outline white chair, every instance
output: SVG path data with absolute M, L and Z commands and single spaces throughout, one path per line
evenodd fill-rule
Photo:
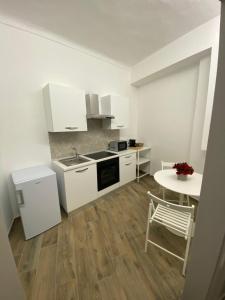
M 149 210 L 148 215 L 146 236 L 145 245 L 145 252 L 147 252 L 148 243 L 149 243 L 170 254 L 182 261 L 183 261 L 183 267 L 182 274 L 185 275 L 186 268 L 189 250 L 192 235 L 192 231 L 194 215 L 194 206 L 183 206 L 170 203 L 159 198 L 148 192 L 150 199 Z M 150 226 L 154 222 L 155 222 L 167 228 L 171 229 L 187 240 L 185 254 L 184 258 L 177 255 L 154 242 L 149 238 Z
M 163 170 L 172 169 L 175 163 L 173 162 L 169 162 L 161 161 L 161 169 Z M 162 186 L 163 200 L 167 200 L 165 198 L 165 188 L 163 187 Z M 190 200 L 188 195 L 186 195 L 186 197 L 187 205 L 190 206 Z M 170 201 L 169 199 L 168 201 Z
M 169 162 L 161 161 L 161 166 L 162 170 L 168 169 L 172 169 L 175 163 L 173 162 Z
M 169 162 L 161 161 L 161 169 L 164 170 L 168 169 L 172 169 L 175 163 L 173 162 Z M 164 187 L 160 187 L 162 188 L 163 200 L 165 200 L 165 189 Z

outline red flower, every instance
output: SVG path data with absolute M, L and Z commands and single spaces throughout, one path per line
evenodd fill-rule
M 185 162 L 183 163 L 177 163 L 172 167 L 175 168 L 177 170 L 176 174 L 179 175 L 192 175 L 194 171 L 194 169 Z

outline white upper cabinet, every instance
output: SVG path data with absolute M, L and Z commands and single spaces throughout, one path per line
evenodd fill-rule
M 69 87 L 53 84 L 48 84 L 43 90 L 44 102 L 46 114 L 48 130 L 50 132 L 62 132 L 83 131 L 87 131 L 86 107 L 85 96 L 85 92 Z
M 115 117 L 114 119 L 108 120 L 104 120 L 103 125 L 105 128 L 110 129 L 121 129 L 128 128 L 129 124 L 129 99 L 125 97 L 117 95 L 106 95 L 108 96 L 101 97 L 101 113 L 103 114 L 107 114 L 109 113 Z

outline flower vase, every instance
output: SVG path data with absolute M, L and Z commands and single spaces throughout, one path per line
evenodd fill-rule
M 177 179 L 182 181 L 186 181 L 188 176 L 188 175 L 181 174 L 177 174 Z

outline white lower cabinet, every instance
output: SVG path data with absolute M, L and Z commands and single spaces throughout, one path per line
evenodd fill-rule
M 137 154 L 133 153 L 131 154 L 130 154 L 123 156 L 120 157 L 120 184 L 121 186 L 131 181 L 135 180 L 136 176 L 136 155 Z
M 136 153 L 129 153 L 119 157 L 120 178 L 120 182 L 110 187 L 105 191 L 98 192 L 97 187 L 97 165 L 93 164 L 75 168 L 71 170 L 64 170 L 57 164 L 53 164 L 53 168 L 57 175 L 58 186 L 59 190 L 60 200 L 61 204 L 67 213 L 68 213 L 96 199 L 104 194 L 125 184 L 131 181 L 135 180 L 136 176 Z
M 59 191 L 61 203 L 67 213 L 68 213 L 77 208 L 88 203 L 93 200 L 97 198 L 97 177 L 96 164 L 92 164 L 94 165 L 90 165 L 63 172 L 58 170 L 57 175 L 59 187 Z

